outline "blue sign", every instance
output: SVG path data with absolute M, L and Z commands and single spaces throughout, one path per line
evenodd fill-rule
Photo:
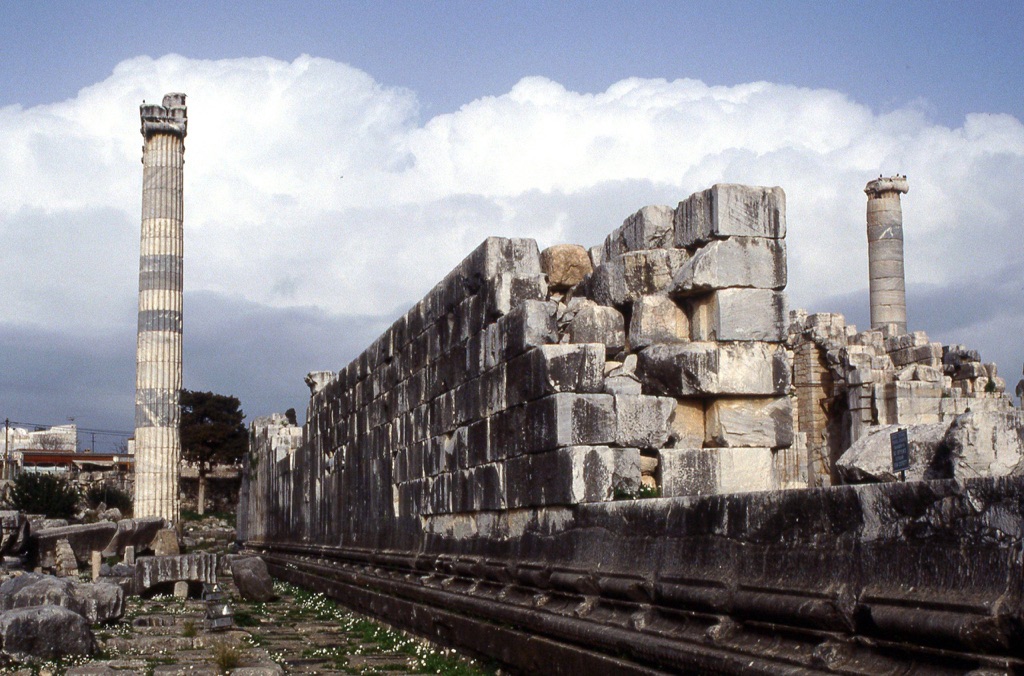
M 910 465 L 909 447 L 907 429 L 901 429 L 890 434 L 892 463 L 894 472 L 901 472 L 909 469 Z

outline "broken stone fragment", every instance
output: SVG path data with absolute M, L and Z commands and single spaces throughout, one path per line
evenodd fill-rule
M 670 443 L 672 447 L 681 448 L 699 448 L 703 446 L 706 436 L 705 427 L 706 423 L 705 406 L 704 401 L 699 399 L 678 399 L 676 403 L 675 409 L 670 422 Z
M 72 610 L 58 606 L 48 605 L 10 610 L 0 615 L 0 643 L 3 653 L 18 660 L 29 658 L 55 659 L 71 655 L 89 655 L 95 651 L 96 641 L 87 619 Z
M 261 602 L 270 601 L 274 597 L 273 586 L 273 581 L 269 574 L 266 564 L 261 558 L 254 556 L 240 558 L 236 558 L 231 561 L 231 572 L 232 578 L 242 598 L 250 601 Z
M 920 425 L 886 425 L 872 427 L 847 450 L 836 462 L 836 469 L 843 483 L 854 484 L 898 481 L 900 476 L 892 469 L 891 434 L 901 429 L 907 429 L 910 466 L 906 473 L 906 478 L 911 481 L 952 478 L 952 468 L 936 456 L 943 455 L 940 451 L 948 426 L 945 422 Z
M 626 251 L 632 251 L 650 249 L 673 248 L 674 232 L 673 225 L 674 211 L 670 206 L 653 205 L 644 207 L 626 219 L 620 229 L 622 241 Z
M 629 252 L 619 258 L 620 264 L 615 270 L 621 270 L 624 295 L 621 302 L 631 302 L 642 296 L 665 293 L 671 287 L 674 279 L 690 258 L 688 252 L 682 249 L 649 249 Z M 614 304 L 620 304 L 618 298 Z
M 564 291 L 579 284 L 593 269 L 588 252 L 583 246 L 571 244 L 560 244 L 546 248 L 540 255 L 540 261 L 541 269 L 547 277 L 549 289 L 553 291 Z

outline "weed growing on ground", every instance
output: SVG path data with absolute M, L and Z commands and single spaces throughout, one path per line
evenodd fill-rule
M 219 670 L 226 673 L 233 669 L 237 668 L 241 662 L 241 652 L 234 646 L 224 643 L 218 643 L 213 647 L 214 657 L 214 662 Z

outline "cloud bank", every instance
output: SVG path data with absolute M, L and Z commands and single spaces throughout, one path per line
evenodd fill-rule
M 39 343 L 67 345 L 74 336 L 108 345 L 133 365 L 141 170 L 138 105 L 174 90 L 188 93 L 189 115 L 185 173 L 186 357 L 186 387 L 233 391 L 252 416 L 303 404 L 302 375 L 309 369 L 342 367 L 387 322 L 405 310 L 487 235 L 534 237 L 542 247 L 564 241 L 593 245 L 644 204 L 673 204 L 717 181 L 781 186 L 787 191 L 790 305 L 817 311 L 846 309 L 852 321 L 867 324 L 867 267 L 863 185 L 878 174 L 906 173 L 912 190 L 904 199 L 910 327 L 929 331 L 934 339 L 968 342 L 999 363 L 1012 384 L 1024 354 L 1020 224 L 1024 221 L 1024 124 L 1008 115 L 971 114 L 954 130 L 933 123 L 914 105 L 881 115 L 835 91 L 805 89 L 763 82 L 716 88 L 695 80 L 626 79 L 599 93 L 573 92 L 546 78 L 526 77 L 505 94 L 471 101 L 454 113 L 421 120 L 415 92 L 384 86 L 368 74 L 341 63 L 303 56 L 290 63 L 267 58 L 202 61 L 171 55 L 156 59 L 141 57 L 120 63 L 108 78 L 57 104 L 0 108 L 0 293 L 5 300 L 0 332 L 8 350 L 31 344 L 23 362 L 11 357 L 3 376 L 0 406 L 14 411 L 26 400 L 25 384 L 50 363 Z M 102 425 L 131 425 L 132 375 L 112 401 L 126 401 L 124 412 L 111 405 Z M 112 353 L 95 346 L 75 352 L 109 378 Z M 54 393 L 76 391 L 91 370 L 84 366 L 51 383 Z

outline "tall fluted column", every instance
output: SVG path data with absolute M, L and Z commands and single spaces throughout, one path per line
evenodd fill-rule
M 867 212 L 867 228 L 869 267 L 871 325 L 873 329 L 880 329 L 894 324 L 898 334 L 907 334 L 902 216 L 900 194 L 909 192 L 906 176 L 895 175 L 889 178 L 879 178 L 868 183 L 864 191 L 868 195 Z
M 173 93 L 165 96 L 161 105 L 143 104 L 140 108 L 143 138 L 143 185 L 140 258 L 135 431 L 135 457 L 136 475 L 134 513 L 135 517 L 158 516 L 176 522 L 179 517 L 178 483 L 181 450 L 179 426 L 179 394 L 182 383 L 183 168 L 184 140 L 187 129 L 187 111 L 184 94 Z

